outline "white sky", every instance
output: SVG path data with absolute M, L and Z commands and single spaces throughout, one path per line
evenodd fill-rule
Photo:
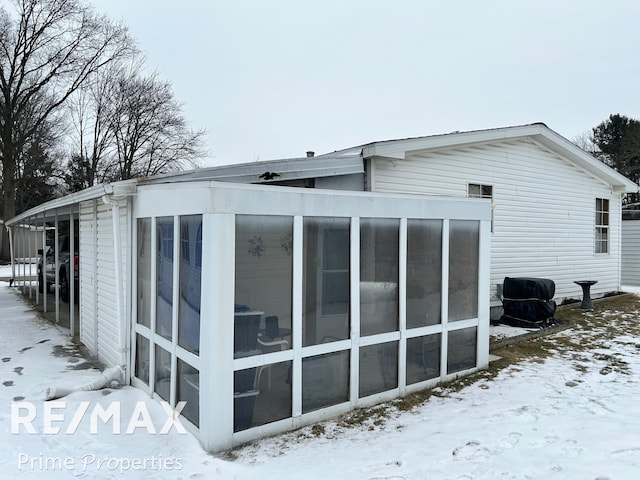
M 206 163 L 210 165 L 302 156 L 310 149 L 318 154 L 379 140 L 542 122 L 569 139 L 588 131 L 613 113 L 640 118 L 640 102 L 637 95 L 640 72 L 640 2 L 633 0 L 487 0 L 483 1 L 359 0 L 325 0 L 321 2 L 238 0 L 92 0 L 98 10 L 126 23 L 148 57 L 148 66 L 173 82 L 175 97 L 185 104 L 185 113 L 194 128 L 206 128 L 210 158 Z

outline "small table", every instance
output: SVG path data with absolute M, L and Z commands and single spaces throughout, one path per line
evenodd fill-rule
M 583 280 L 579 281 L 573 281 L 582 287 L 583 295 L 581 306 L 582 309 L 590 310 L 594 310 L 594 306 L 591 300 L 590 295 L 590 287 L 599 282 L 592 280 Z

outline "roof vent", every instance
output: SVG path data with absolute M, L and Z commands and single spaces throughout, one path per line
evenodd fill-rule
M 314 157 L 315 153 L 314 151 L 307 151 L 306 153 L 306 157 L 309 158 Z

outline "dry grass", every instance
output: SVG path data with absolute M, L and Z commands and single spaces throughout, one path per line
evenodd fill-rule
M 640 299 L 637 295 L 626 294 L 595 301 L 595 311 L 586 311 L 579 308 L 579 302 L 557 310 L 556 318 L 566 325 L 570 325 L 570 329 L 559 333 L 555 330 L 550 330 L 551 334 L 547 335 L 541 330 L 542 335 L 525 337 L 494 349 L 491 353 L 501 358 L 490 363 L 487 369 L 441 384 L 438 388 L 421 391 L 393 401 L 391 405 L 401 411 L 410 411 L 424 404 L 433 396 L 446 397 L 480 380 L 491 381 L 500 372 L 509 367 L 512 372 L 517 372 L 519 363 L 543 362 L 550 356 L 554 355 L 570 359 L 578 372 L 587 372 L 590 363 L 594 360 L 606 363 L 599 371 L 603 375 L 614 371 L 620 373 L 629 374 L 628 365 L 624 360 L 614 355 L 598 353 L 597 349 L 608 348 L 612 342 L 625 343 L 619 339 L 622 332 L 632 337 L 640 337 Z M 640 352 L 640 345 L 634 342 L 626 342 L 634 345 Z

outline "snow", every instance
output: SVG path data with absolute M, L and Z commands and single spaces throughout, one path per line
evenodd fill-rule
M 4 479 L 122 478 L 133 479 L 316 479 L 634 479 L 640 468 L 640 384 L 640 339 L 622 328 L 612 337 L 574 355 L 560 349 L 544 362 L 511 365 L 492 378 L 489 374 L 458 392 L 439 387 L 425 404 L 405 413 L 387 405 L 381 422 L 375 416 L 355 426 L 345 426 L 339 419 L 263 440 L 224 455 L 207 455 L 192 435 L 181 433 L 171 422 L 168 434 L 159 433 L 169 417 L 161 405 L 136 388 L 126 387 L 73 393 L 55 402 L 65 402 L 65 407 L 52 410 L 65 420 L 54 419 L 49 426 L 62 430 L 57 434 L 47 433 L 44 393 L 48 386 L 78 386 L 98 379 L 101 371 L 82 367 L 84 361 L 62 329 L 40 319 L 5 282 L 0 282 L 0 417 L 0 476 Z M 13 400 L 35 405 L 34 434 L 29 434 L 23 424 L 17 434 L 11 432 Z M 105 408 L 120 404 L 121 433 L 113 433 L 114 422 L 98 422 L 93 434 L 90 416 L 98 404 Z M 587 339 L 594 332 L 572 329 L 555 334 L 553 338 Z M 88 410 L 73 433 L 64 433 L 73 426 L 73 416 L 84 404 Z M 615 327 L 618 312 L 603 312 Z M 125 433 L 133 417 L 139 425 L 133 433 Z M 626 314 L 624 321 L 636 321 L 639 313 Z M 150 421 L 146 423 L 140 409 L 148 411 Z M 149 422 L 157 429 L 151 433 Z

